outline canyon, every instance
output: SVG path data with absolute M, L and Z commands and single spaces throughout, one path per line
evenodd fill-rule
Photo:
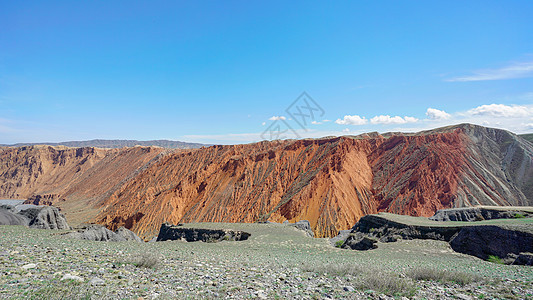
M 35 145 L 18 147 L 0 147 L 0 198 L 23 199 L 28 203 L 58 206 L 70 224 L 99 223 L 114 231 L 123 225 L 146 240 L 156 235 L 162 223 L 215 222 L 275 222 L 309 220 L 316 237 L 332 237 L 340 230 L 350 229 L 362 216 L 379 212 L 429 217 L 439 209 L 480 205 L 503 206 L 533 206 L 533 144 L 508 131 L 467 124 L 462 124 L 416 133 L 370 133 L 357 136 L 330 137 L 313 139 L 266 141 L 240 145 L 217 145 L 195 149 L 172 149 L 150 146 L 107 148 Z

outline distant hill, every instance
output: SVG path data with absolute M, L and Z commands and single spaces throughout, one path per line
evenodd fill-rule
M 533 143 L 533 133 L 529 134 L 525 134 L 519 135 L 519 136 L 528 141 L 532 143 Z
M 81 141 L 72 141 L 56 143 L 21 143 L 9 145 L 0 145 L 1 146 L 9 146 L 16 147 L 36 145 L 64 146 L 71 147 L 87 147 L 110 148 L 117 148 L 138 146 L 157 146 L 165 148 L 182 149 L 190 149 L 199 148 L 203 146 L 209 146 L 209 145 L 197 143 L 189 143 L 180 141 L 164 140 L 136 141 L 138 140 L 113 140 L 93 139 L 95 140 Z

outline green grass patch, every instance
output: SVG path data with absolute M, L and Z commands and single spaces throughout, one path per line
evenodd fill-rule
M 504 259 L 502 259 L 495 255 L 489 255 L 487 259 L 487 261 L 492 262 L 490 263 L 501 264 L 505 264 L 503 260 Z

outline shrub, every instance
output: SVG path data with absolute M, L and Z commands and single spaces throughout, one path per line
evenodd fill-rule
M 155 269 L 159 264 L 159 258 L 157 255 L 153 254 L 145 253 L 141 253 L 143 254 L 138 254 L 137 256 L 132 258 L 130 263 L 137 267 L 142 268 L 148 268 Z
M 476 274 L 454 271 L 433 268 L 423 267 L 417 267 L 409 270 L 406 275 L 411 278 L 415 280 L 426 280 L 430 281 L 451 282 L 456 283 L 462 285 L 468 284 L 474 282 L 481 281 L 482 277 Z
M 514 216 L 514 218 L 518 219 L 519 218 L 524 218 L 526 217 L 522 214 L 516 213 Z
M 501 264 L 505 264 L 503 260 L 497 256 L 495 255 L 489 255 L 487 259 L 487 261 L 491 262 L 492 263 Z
M 340 240 L 335 243 L 335 247 L 340 248 L 341 248 L 344 243 L 344 241 L 342 240 Z

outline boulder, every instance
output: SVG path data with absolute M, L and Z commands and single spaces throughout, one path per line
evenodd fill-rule
M 247 240 L 250 235 L 249 233 L 242 231 L 238 231 L 223 229 L 210 229 L 188 228 L 181 226 L 177 226 L 167 223 L 163 223 L 158 234 L 157 241 L 176 240 L 181 240 L 189 242 L 199 241 L 208 242 L 231 241 L 238 241 Z
M 130 241 L 142 242 L 144 241 L 133 232 L 129 230 L 124 227 L 119 227 L 115 232 L 117 235 L 123 238 L 125 239 L 123 240 Z
M 24 216 L 29 220 L 28 224 L 30 228 L 49 229 L 70 229 L 65 217 L 61 214 L 57 208 L 50 206 L 40 206 L 36 207 L 31 207 L 20 211 L 18 214 Z
M 343 242 L 342 248 L 346 249 L 361 250 L 368 250 L 377 248 L 377 240 L 366 235 L 362 233 L 352 233 L 348 235 L 348 236 L 344 243 Z

